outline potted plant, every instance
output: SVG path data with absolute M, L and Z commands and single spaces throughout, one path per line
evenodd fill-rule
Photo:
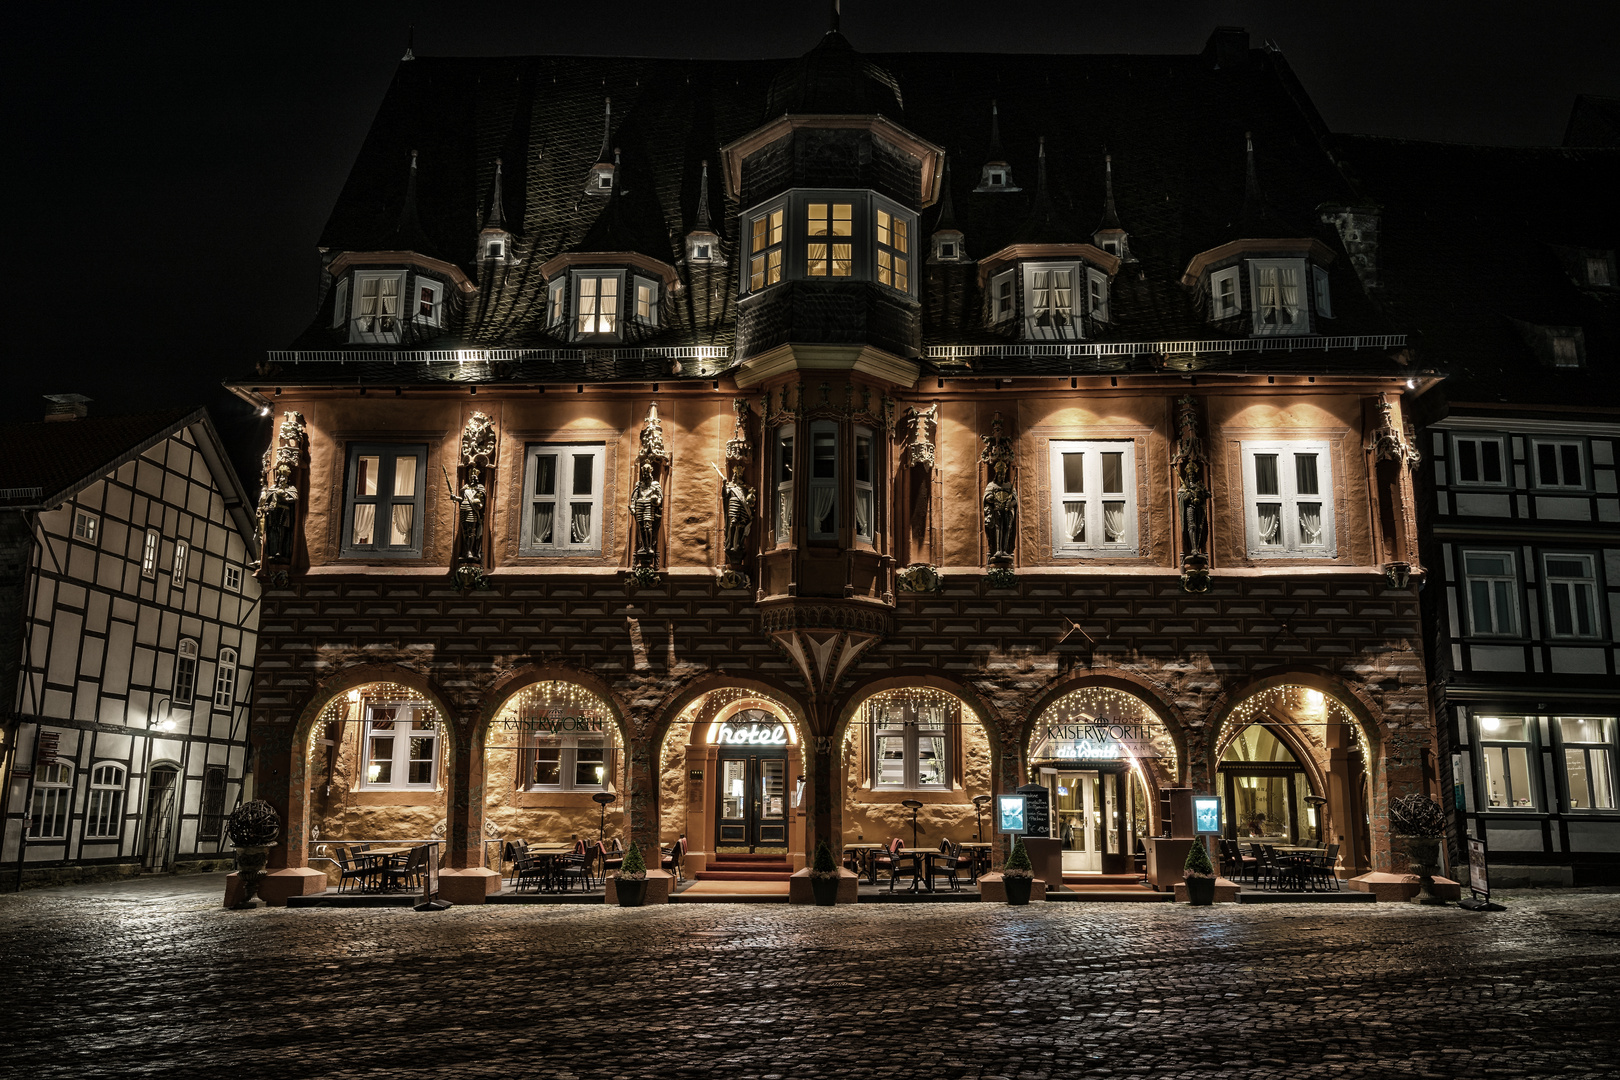
M 1015 837 L 1013 847 L 1003 868 L 1003 881 L 1008 904 L 1021 906 L 1029 903 L 1032 890 L 1034 875 L 1031 861 L 1020 837 Z
M 1403 838 L 1410 860 L 1409 871 L 1419 877 L 1420 889 L 1411 902 L 1426 905 L 1440 905 L 1446 902 L 1432 893 L 1433 876 L 1439 862 L 1439 848 L 1445 833 L 1445 815 L 1438 803 L 1426 795 L 1415 793 L 1390 801 L 1388 815 L 1392 834 Z
M 632 843 L 627 846 L 621 866 L 615 874 L 615 886 L 619 907 L 639 907 L 644 905 L 647 885 L 647 868 L 638 846 Z
M 841 872 L 827 843 L 823 840 L 817 845 L 809 875 L 816 906 L 835 906 L 841 877 Z
M 1190 906 L 1211 906 L 1214 899 L 1216 883 L 1216 873 L 1210 859 L 1205 841 L 1201 838 L 1194 841 L 1190 847 L 1184 865 L 1184 877 Z
M 269 848 L 276 845 L 280 832 L 279 816 L 267 801 L 253 800 L 238 807 L 227 820 L 227 834 L 236 849 L 238 871 L 244 894 L 234 908 L 244 909 L 253 907 L 256 893 L 264 877 Z

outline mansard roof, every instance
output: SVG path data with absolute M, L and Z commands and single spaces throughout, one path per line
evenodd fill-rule
M 419 149 L 417 212 L 426 234 L 443 239 L 450 260 L 472 274 L 478 226 L 487 212 L 496 158 L 502 158 L 506 217 L 517 262 L 481 285 L 448 333 L 421 348 L 565 349 L 545 326 L 544 266 L 561 255 L 611 241 L 672 264 L 697 219 L 702 160 L 719 161 L 720 148 L 752 132 L 777 108 L 808 107 L 832 92 L 819 67 L 859 75 L 860 97 L 894 84 L 894 113 L 903 99 L 905 128 L 957 157 L 949 179 L 953 215 L 968 250 L 981 254 L 1004 249 L 1036 222 L 1043 236 L 1072 229 L 1071 243 L 1087 243 L 1104 206 L 1104 154 L 1114 155 L 1116 212 L 1129 225 L 1133 258 L 1114 280 L 1113 321 L 1100 331 L 1108 341 L 1218 338 L 1179 279 L 1191 256 L 1225 242 L 1246 194 L 1244 135 L 1252 130 L 1268 207 L 1340 256 L 1332 265 L 1336 334 L 1384 334 L 1393 330 L 1362 291 L 1335 231 L 1321 222 L 1319 205 L 1354 203 L 1356 194 L 1323 146 L 1321 125 L 1280 54 L 1270 49 L 1212 55 L 859 54 L 834 31 L 806 57 L 782 60 L 689 60 L 596 57 L 419 58 L 400 66 L 319 242 L 331 252 L 360 250 L 399 219 L 410 150 Z M 681 267 L 682 282 L 656 331 L 636 343 L 649 348 L 732 345 L 739 272 L 738 204 L 714 186 L 710 205 L 726 266 Z M 627 197 L 617 210 L 581 193 L 580 182 L 600 154 L 603 96 L 613 99 L 614 143 L 621 151 Z M 1000 151 L 1026 186 L 1018 193 L 976 193 L 977 165 L 995 152 L 985 117 L 992 99 L 1000 101 Z M 944 318 L 924 295 L 923 344 L 1000 341 L 975 318 Z M 293 345 L 298 350 L 354 350 L 332 324 L 331 297 L 310 328 Z M 1045 196 L 1036 189 L 1038 142 L 1044 135 L 1049 163 Z M 947 286 L 964 304 L 978 304 L 977 285 Z M 402 381 L 451 377 L 422 371 Z
M 1440 392 L 1450 402 L 1612 406 L 1620 400 L 1620 287 L 1591 288 L 1572 275 L 1567 253 L 1584 250 L 1614 252 L 1620 248 L 1620 211 L 1613 194 L 1620 189 L 1620 150 L 1458 145 L 1345 135 L 1334 140 L 1347 171 L 1360 183 L 1368 199 L 1381 205 L 1378 260 L 1383 300 L 1392 317 L 1411 333 L 1420 360 L 1449 372 Z M 1552 368 L 1527 329 L 1536 328 L 1581 328 L 1584 337 L 1585 367 Z

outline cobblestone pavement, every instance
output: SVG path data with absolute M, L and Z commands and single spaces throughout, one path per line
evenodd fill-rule
M 840 909 L 699 905 L 639 909 L 495 906 L 419 914 L 406 909 L 221 911 L 219 876 L 0 894 L 0 1076 L 409 1077 L 436 1075 L 523 1077 L 973 1077 L 1613 1077 L 1620 1033 L 1620 894 L 1610 891 L 1512 894 L 1505 913 L 1479 914 L 1402 905 L 1215 907 L 1116 904 L 860 906 Z

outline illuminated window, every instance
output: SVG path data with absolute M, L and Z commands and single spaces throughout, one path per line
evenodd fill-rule
M 750 249 L 749 290 L 755 292 L 782 281 L 785 237 L 785 209 L 776 208 L 754 217 L 750 224 Z
M 564 324 L 567 282 L 566 277 L 560 277 L 548 285 L 548 308 L 547 323 L 548 327 L 557 327 Z
M 87 543 L 94 544 L 98 535 L 99 521 L 97 517 L 83 510 L 75 512 L 74 523 L 74 537 Z
M 534 555 L 589 555 L 601 552 L 602 496 L 605 447 L 601 444 L 579 445 L 532 445 L 528 448 L 525 479 L 526 513 L 523 520 L 520 553 Z
M 366 712 L 361 787 L 377 789 L 433 789 L 436 783 L 439 733 L 439 722 L 430 707 L 420 701 L 367 705 Z
M 1614 717 L 1554 717 L 1552 723 L 1562 763 L 1562 775 L 1567 810 L 1573 811 L 1612 811 L 1617 808 L 1614 778 L 1614 743 L 1615 721 Z
M 145 533 L 142 550 L 141 563 L 141 575 L 147 578 L 156 579 L 159 557 L 160 534 L 154 529 L 148 529 Z
M 805 204 L 806 237 L 805 272 L 808 277 L 850 277 L 853 269 L 853 245 L 850 239 L 853 234 L 853 203 L 810 202 Z
M 1103 322 L 1109 321 L 1109 280 L 1107 275 L 1101 271 L 1088 267 L 1086 273 L 1088 292 L 1088 310 L 1093 319 Z
M 1325 442 L 1246 442 L 1242 444 L 1248 553 L 1252 557 L 1330 557 L 1336 554 L 1331 474 L 1328 446 Z
M 529 736 L 520 773 L 527 788 L 543 790 L 603 790 L 613 785 L 617 753 L 606 734 L 549 734 L 537 732 Z
M 1306 263 L 1302 260 L 1254 260 L 1249 262 L 1254 318 L 1254 334 L 1283 335 L 1308 333 L 1310 329 L 1304 303 L 1304 278 Z
M 1524 716 L 1480 716 L 1478 723 L 1486 809 L 1497 811 L 1537 811 L 1541 808 L 1530 763 L 1536 759 L 1536 718 Z
M 171 571 L 171 585 L 176 588 L 183 588 L 185 584 L 189 549 L 188 542 L 182 539 L 177 539 L 174 548 Z
M 188 705 L 194 700 L 199 651 L 197 642 L 192 639 L 182 639 L 178 644 L 174 677 L 172 687 L 173 704 L 177 706 Z
M 85 834 L 87 838 L 115 838 L 119 837 L 122 820 L 121 815 L 125 785 L 125 772 L 119 765 L 103 764 L 92 768 L 85 823 Z
M 656 326 L 658 321 L 659 303 L 658 283 L 642 278 L 634 278 L 635 298 L 635 316 L 640 323 L 649 326 Z
M 577 274 L 574 279 L 575 337 L 616 337 L 620 331 L 620 296 L 623 281 L 621 274 Z
M 1000 323 L 1012 320 L 1016 313 L 1015 285 L 1013 271 L 1007 271 L 992 278 L 990 285 L 991 323 Z
M 950 749 L 958 710 L 943 703 L 923 700 L 910 700 L 894 694 L 884 694 L 872 699 L 867 706 L 867 720 L 873 733 L 871 782 L 874 789 L 905 790 L 950 788 Z
M 1135 491 L 1134 443 L 1129 441 L 1082 442 L 1056 441 L 1051 443 L 1054 554 L 1061 556 L 1136 555 L 1138 548 Z
M 332 328 L 336 329 L 344 326 L 348 319 L 349 309 L 349 293 L 350 285 L 348 279 L 344 278 L 338 281 L 335 288 Z
M 910 292 L 909 257 L 909 244 L 910 222 L 905 218 L 882 209 L 876 211 L 876 261 L 878 282 L 904 292 Z
M 51 764 L 35 767 L 33 800 L 28 823 L 28 837 L 39 839 L 57 839 L 65 837 L 67 820 L 71 809 L 73 768 L 68 762 L 57 761 Z
M 427 451 L 425 444 L 352 444 L 349 450 L 343 550 L 344 556 L 415 557 L 421 554 Z

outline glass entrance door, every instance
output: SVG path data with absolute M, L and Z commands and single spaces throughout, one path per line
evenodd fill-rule
M 1112 785 L 1105 788 L 1102 775 L 1096 771 L 1054 772 L 1048 774 L 1046 782 L 1053 795 L 1053 826 L 1062 844 L 1063 871 L 1068 872 L 1101 872 L 1101 855 L 1107 850 L 1107 822 L 1114 821 Z
M 785 847 L 788 839 L 788 805 L 785 755 L 756 753 L 744 754 L 721 754 L 718 760 L 717 823 L 716 835 L 718 847 L 753 851 L 759 847 Z

